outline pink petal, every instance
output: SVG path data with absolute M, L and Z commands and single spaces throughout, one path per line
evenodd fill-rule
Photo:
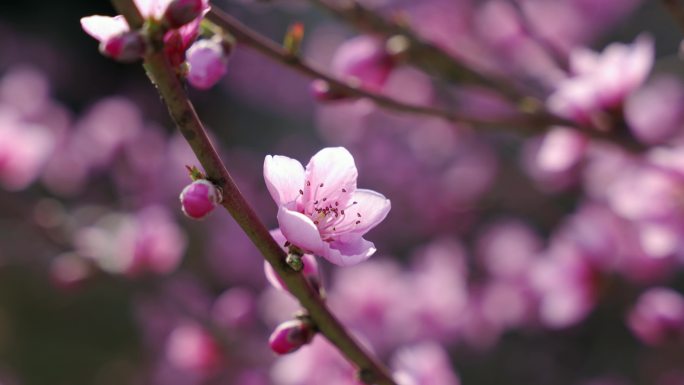
M 336 227 L 341 228 L 349 226 L 353 228 L 351 231 L 341 234 L 339 238 L 342 242 L 346 242 L 348 238 L 354 239 L 361 236 L 379 224 L 388 214 L 391 208 L 391 203 L 385 196 L 375 191 L 364 189 L 358 189 L 352 196 L 352 202 L 357 202 L 345 210 L 345 220 Z
M 353 158 L 349 151 L 342 147 L 336 147 L 334 148 L 324 148 L 312 157 L 306 168 L 306 181 L 311 183 L 309 188 L 305 189 L 304 200 L 308 201 L 316 199 L 320 197 L 325 197 L 329 201 L 338 201 L 342 206 L 346 203 L 350 197 L 351 193 L 356 190 L 356 182 L 358 174 Z
M 163 15 L 171 0 L 134 0 L 135 3 L 143 16 L 143 17 L 147 18 L 151 17 L 156 19 L 160 19 Z
M 282 206 L 280 206 L 277 217 L 282 233 L 289 242 L 305 251 L 315 254 L 321 254 L 325 250 L 323 241 L 317 228 L 310 218 L 305 215 Z
M 112 37 L 127 31 L 130 29 L 123 16 L 119 15 L 114 17 L 95 15 L 87 17 L 81 18 L 81 25 L 84 31 L 91 36 L 101 42 L 106 41 Z
M 376 250 L 373 243 L 364 239 L 360 236 L 350 242 L 333 242 L 322 256 L 331 263 L 341 266 L 349 266 L 357 264 L 364 261 L 374 254 Z
M 300 195 L 299 191 L 304 187 L 304 169 L 300 162 L 294 159 L 283 156 L 269 156 L 265 157 L 264 166 L 264 176 L 268 190 L 275 202 L 279 205 L 283 205 L 287 203 L 292 202 Z

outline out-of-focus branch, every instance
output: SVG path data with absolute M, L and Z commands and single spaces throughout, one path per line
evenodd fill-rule
M 279 45 L 252 30 L 225 12 L 213 7 L 211 11 L 207 14 L 206 19 L 216 26 L 228 32 L 238 41 L 256 50 L 269 57 L 286 65 L 311 78 L 325 80 L 334 90 L 353 97 L 363 97 L 371 100 L 381 107 L 401 112 L 442 118 L 450 121 L 464 123 L 483 128 L 505 126 L 509 128 L 513 126 L 518 129 L 530 133 L 538 132 L 550 124 L 562 124 L 561 120 L 548 116 L 543 116 L 539 114 L 519 115 L 520 116 L 495 119 L 489 119 L 470 116 L 456 112 L 438 108 L 405 103 L 384 95 L 366 90 L 360 87 L 341 80 L 327 73 L 304 61 L 301 57 L 292 55 Z
M 680 4 L 679 0 L 662 0 L 663 5 L 667 8 L 677 24 L 678 24 L 679 28 L 684 32 L 684 7 Z
M 317 291 L 312 288 L 304 277 L 290 268 L 285 261 L 286 255 L 270 234 L 239 190 L 209 139 L 206 131 L 175 72 L 160 47 L 155 46 L 153 51 L 146 54 L 144 58 L 144 65 L 150 79 L 154 84 L 167 107 L 172 118 L 191 147 L 206 172 L 209 179 L 223 190 L 223 204 L 243 230 L 281 277 L 290 291 L 307 311 L 321 333 L 347 357 L 359 370 L 360 378 L 368 384 L 389 385 L 396 385 L 386 368 L 364 349 L 348 332 L 329 310 Z M 144 22 L 132 0 L 113 0 L 114 5 L 120 13 L 126 17 L 131 28 L 140 28 Z
M 274 60 L 290 67 L 311 78 L 324 80 L 334 89 L 350 96 L 367 98 L 373 101 L 379 106 L 396 111 L 421 115 L 438 117 L 454 122 L 465 123 L 479 130 L 498 131 L 514 131 L 525 136 L 541 134 L 554 125 L 573 127 L 589 137 L 612 142 L 631 150 L 639 150 L 642 146 L 631 138 L 613 133 L 600 131 L 588 126 L 582 126 L 570 121 L 543 111 L 528 113 L 521 112 L 512 116 L 488 119 L 470 116 L 447 110 L 432 107 L 407 104 L 381 94 L 369 91 L 343 81 L 317 68 L 300 57 L 287 52 L 284 48 L 246 26 L 231 16 L 213 6 L 206 18 L 209 22 L 229 33 L 238 41 L 258 51 Z
M 408 44 L 406 51 L 407 60 L 414 65 L 429 73 L 451 82 L 460 84 L 467 83 L 479 84 L 498 91 L 509 100 L 515 103 L 523 103 L 526 98 L 508 80 L 489 74 L 484 74 L 450 54 L 440 47 L 422 38 L 409 28 L 399 23 L 389 20 L 366 8 L 354 0 L 339 1 L 334 4 L 329 0 L 308 0 L 314 4 L 325 9 L 361 30 L 368 33 L 380 35 L 388 38 L 394 36 L 402 36 L 407 39 Z

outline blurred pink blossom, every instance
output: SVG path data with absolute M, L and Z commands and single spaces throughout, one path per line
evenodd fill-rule
M 399 385 L 460 385 L 460 380 L 451 367 L 451 363 L 448 354 L 443 347 L 436 343 L 432 342 L 424 342 L 403 348 L 395 353 L 392 359 L 392 367 L 394 371 L 394 376 Z
M 222 361 L 222 354 L 217 343 L 211 335 L 199 326 L 194 324 L 185 324 L 177 327 L 171 333 L 168 338 L 166 349 L 166 355 L 169 362 L 181 369 L 187 370 L 204 374 L 209 374 L 218 369 Z
M 332 72 L 348 81 L 358 82 L 361 85 L 374 91 L 381 90 L 394 66 L 393 60 L 385 49 L 384 42 L 378 38 L 367 36 L 357 36 L 347 41 L 339 46 L 332 59 Z
M 654 41 L 646 35 L 640 35 L 632 45 L 613 43 L 607 47 L 599 54 L 584 48 L 575 49 L 572 53 L 570 59 L 570 73 L 568 78 L 559 82 L 556 89 L 547 100 L 547 104 L 550 110 L 564 117 L 586 124 L 596 124 L 601 118 L 600 114 L 619 108 L 628 96 L 642 85 L 651 70 L 654 59 Z
M 645 343 L 655 345 L 667 342 L 684 336 L 684 297 L 679 293 L 671 289 L 659 287 L 650 289 L 641 295 L 633 309 L 630 312 L 628 316 L 628 325 L 637 337 Z

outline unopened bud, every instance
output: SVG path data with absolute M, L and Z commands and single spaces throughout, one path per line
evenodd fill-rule
M 308 344 L 313 338 L 315 334 L 315 329 L 310 321 L 303 319 L 295 319 L 283 323 L 277 326 L 276 328 L 269 338 L 269 345 L 274 352 L 280 355 L 287 354 L 295 351 L 304 345 Z
M 227 55 L 220 41 L 203 39 L 195 42 L 188 50 L 186 54 L 186 59 L 189 67 L 187 75 L 187 79 L 191 85 L 199 89 L 208 89 L 215 85 L 225 74 L 227 70 Z
M 184 188 L 180 195 L 180 199 L 183 212 L 189 217 L 195 219 L 202 219 L 212 211 L 216 205 L 220 203 L 222 198 L 218 188 L 208 181 L 204 179 L 200 179 L 193 182 Z
M 163 16 L 163 22 L 170 28 L 175 29 L 189 23 L 202 15 L 202 13 L 206 6 L 204 0 L 172 0 L 169 4 Z
M 347 41 L 339 46 L 333 57 L 331 65 L 333 73 L 348 82 L 357 83 L 368 89 L 376 92 L 381 90 L 395 66 L 395 63 L 392 57 L 386 50 L 386 44 L 383 40 L 369 36 L 358 36 Z
M 99 48 L 101 53 L 118 61 L 125 62 L 133 62 L 142 58 L 146 50 L 146 43 L 142 36 L 137 31 L 126 31 L 101 42 Z

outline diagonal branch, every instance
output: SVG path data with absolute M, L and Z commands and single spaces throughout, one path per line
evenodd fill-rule
M 238 188 L 209 139 L 206 131 L 174 70 L 161 49 L 157 48 L 144 56 L 144 65 L 150 79 L 155 86 L 167 107 L 172 118 L 191 147 L 206 172 L 209 179 L 222 189 L 224 206 L 263 255 L 281 277 L 289 290 L 307 311 L 321 333 L 351 362 L 356 366 L 362 379 L 368 384 L 387 385 L 396 385 L 386 368 L 381 364 L 353 338 L 327 307 L 316 290 L 311 287 L 303 276 L 290 268 L 285 261 L 285 253 L 270 235 L 267 229 L 259 219 Z M 112 0 L 117 10 L 126 17 L 130 26 L 135 29 L 142 27 L 144 21 L 132 0 Z
M 462 62 L 440 47 L 424 39 L 403 24 L 389 20 L 364 7 L 355 0 L 337 1 L 334 6 L 330 0 L 308 0 L 312 3 L 326 10 L 366 33 L 377 34 L 385 37 L 402 36 L 407 39 L 408 43 L 406 54 L 409 62 L 426 72 L 456 84 L 470 83 L 479 84 L 498 91 L 509 100 L 514 103 L 519 104 L 525 102 L 526 96 L 520 93 L 508 80 L 489 74 L 483 73 L 472 66 Z

